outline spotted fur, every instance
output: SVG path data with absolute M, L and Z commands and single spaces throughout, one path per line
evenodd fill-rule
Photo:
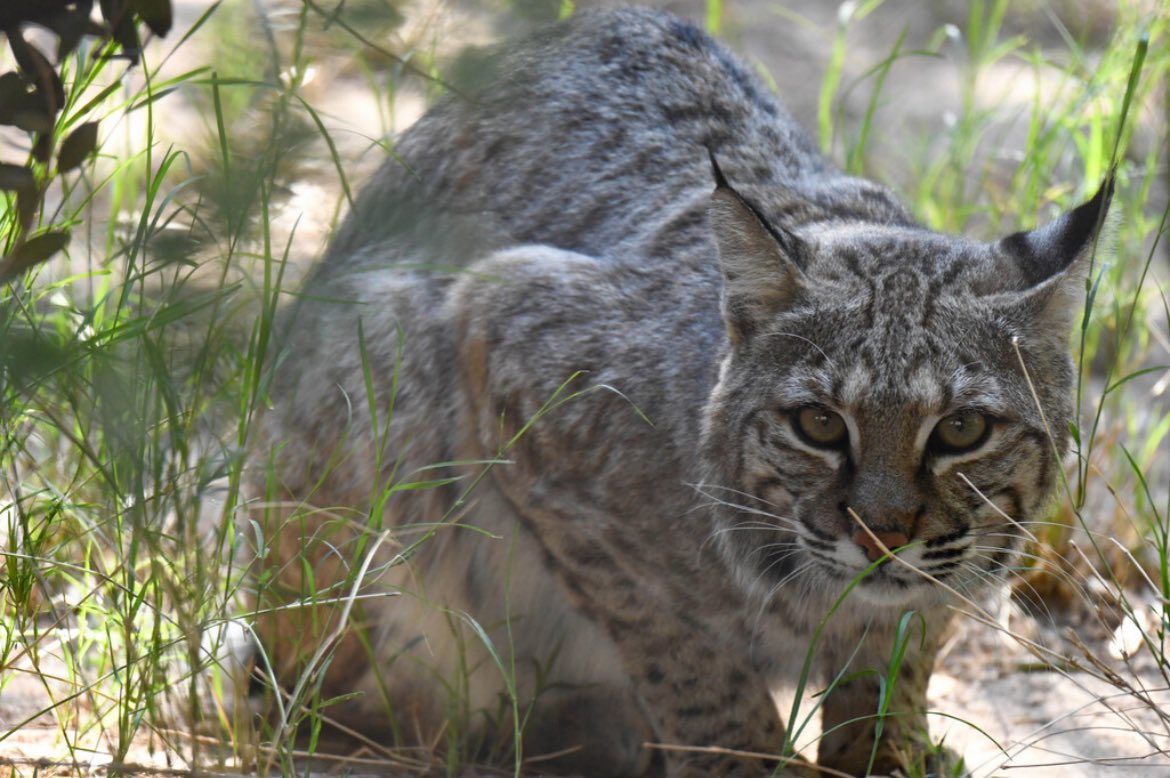
M 582 14 L 479 61 L 479 79 L 442 100 L 408 132 L 357 203 L 288 318 L 259 451 L 270 463 L 257 478 L 276 499 L 263 513 L 272 575 L 262 601 L 280 603 L 346 578 L 383 527 L 392 531 L 361 591 L 386 597 L 362 600 L 324 678 L 326 694 L 361 693 L 330 712 L 365 730 L 428 744 L 440 737 L 452 710 L 473 711 L 467 725 L 490 739 L 510 732 L 502 676 L 481 636 L 515 673 L 521 708 L 536 705 L 526 728 L 526 754 L 573 749 L 552 765 L 597 776 L 637 775 L 659 761 L 671 775 L 769 774 L 776 763 L 706 751 L 653 751 L 646 742 L 782 754 L 786 738 L 771 692 L 796 678 L 807 655 L 820 684 L 844 678 L 825 698 L 820 764 L 854 772 L 892 769 L 925 733 L 925 691 L 953 593 L 972 594 L 1006 571 L 1055 483 L 1066 441 L 1073 376 L 1066 345 L 1084 275 L 1083 265 L 1109 191 L 1046 227 L 989 244 L 933 233 L 918 225 L 887 189 L 833 168 L 749 71 L 698 30 L 664 13 L 627 10 Z M 342 610 L 336 602 L 266 614 L 260 622 L 278 678 L 290 684 Z M 882 738 L 874 742 L 879 693 L 886 678 L 896 679 Z M 983 438 L 960 451 L 939 437 L 970 424 Z M 836 436 L 830 446 L 811 438 L 801 415 Z M 897 639 L 907 644 L 901 668 L 889 668 Z M 428 488 L 391 490 L 411 481 L 438 481 Z

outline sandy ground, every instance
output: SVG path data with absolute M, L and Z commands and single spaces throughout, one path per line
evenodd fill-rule
M 1060 651 L 1072 661 L 1041 663 L 1016 639 L 1004 637 L 1003 631 L 967 618 L 958 626 L 931 684 L 931 705 L 938 713 L 931 726 L 950 748 L 964 755 L 972 776 L 1023 776 L 1027 778 L 1089 778 L 1102 775 L 1170 776 L 1170 685 L 1148 651 L 1128 641 L 1125 623 L 1091 613 L 1063 616 L 1059 626 L 1026 618 L 1017 608 L 1003 607 L 1012 631 L 1058 645 L 1062 630 L 1069 629 L 1089 646 L 1091 655 L 1109 658 L 1109 671 L 1076 669 L 1089 663 L 1067 642 Z M 779 4 L 760 0 L 729 4 L 724 38 L 773 77 L 783 100 L 810 125 L 839 5 L 808 0 Z M 13 679 L 0 691 L 0 772 L 15 759 L 21 773 L 87 772 L 108 765 L 109 744 L 74 723 L 38 713 L 66 693 L 65 686 L 8 667 Z M 905 138 L 929 138 L 943 128 L 958 105 L 961 59 L 957 48 L 949 57 L 895 64 L 876 120 L 882 169 L 895 181 L 910 172 L 903 152 Z M 341 157 L 352 160 L 358 179 L 381 159 L 370 142 L 383 132 L 367 86 L 356 75 L 343 72 L 305 89 L 339 140 Z M 947 22 L 963 20 L 963 3 L 922 4 L 908 0 L 890 0 L 851 36 L 846 63 L 846 83 L 884 55 L 903 28 L 907 29 L 907 46 L 919 44 Z M 328 204 L 337 200 L 337 186 L 324 166 L 296 186 L 276 221 L 287 230 L 297 224 L 296 259 L 303 264 L 316 255 L 328 234 Z M 494 34 L 491 14 L 449 6 L 426 15 L 426 24 L 412 34 L 443 38 L 455 29 L 463 40 L 487 40 Z M 166 733 L 140 740 L 131 757 L 158 772 L 185 766 L 164 756 Z M 178 95 L 169 105 L 163 132 L 181 142 L 184 130 L 203 122 Z M 989 79 L 987 99 L 1002 105 L 1013 89 L 1021 66 L 1005 63 L 997 79 Z M 1080 15 L 1069 22 L 1090 29 L 1107 26 L 1102 3 L 1072 4 Z M 403 127 L 422 111 L 422 97 L 405 90 L 395 109 Z M 1009 110 L 999 155 L 1011 161 L 1021 135 Z M 1034 22 L 1024 32 L 1059 49 L 1060 37 L 1054 26 Z M 180 30 L 207 6 L 202 0 L 178 0 Z M 672 9 L 701 22 L 703 4 L 689 0 L 667 3 Z M 860 93 L 846 104 L 847 117 L 864 111 L 868 96 Z M 182 55 L 197 58 L 198 41 Z M 369 768 L 351 763 L 349 772 L 364 773 Z M 1129 660 L 1120 659 L 1122 647 L 1134 653 Z M 187 63 L 180 59 L 169 66 L 177 70 Z M 1027 96 L 1020 91 L 1021 112 Z M 1101 677 L 1115 672 L 1112 682 Z
M 1170 776 L 1170 686 L 1145 648 L 1125 662 L 1109 656 L 1114 647 L 1098 623 L 1071 627 L 1086 643 L 1092 655 L 1106 658 L 1108 670 L 1093 667 L 1077 650 L 1065 644 L 1068 660 L 1055 662 L 1052 655 L 1042 654 L 1043 662 L 1026 649 L 1027 643 L 968 617 L 959 624 L 931 681 L 930 700 L 932 736 L 963 756 L 971 777 L 1018 776 L 1025 778 L 1093 778 L 1097 776 Z M 74 774 L 109 770 L 113 744 L 96 732 L 45 712 L 51 699 L 66 700 L 69 686 L 19 671 L 0 699 L 0 747 L 0 771 L 10 764 L 21 774 Z M 141 733 L 126 760 L 148 775 L 186 769 L 187 761 L 167 750 L 189 755 L 192 741 L 179 727 L 173 732 Z M 368 752 L 345 751 L 341 761 L 316 763 L 314 775 L 325 775 L 342 768 L 349 774 L 408 775 Z M 1017 614 L 1009 625 L 1015 633 L 1056 645 L 1060 643 L 1050 627 L 1043 627 Z M 216 763 L 214 745 L 204 742 L 205 766 L 221 772 L 236 773 L 231 759 Z M 805 753 L 813 753 L 817 728 L 814 722 L 801 738 Z M 498 774 L 470 772 L 466 776 Z

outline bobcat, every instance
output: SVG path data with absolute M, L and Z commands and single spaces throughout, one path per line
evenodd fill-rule
M 324 696 L 361 692 L 325 712 L 368 733 L 426 745 L 438 741 L 454 712 L 489 743 L 512 732 L 511 680 L 527 755 L 560 754 L 545 766 L 593 775 L 770 775 L 791 751 L 772 692 L 808 670 L 823 690 L 819 764 L 854 774 L 892 770 L 925 745 L 925 691 L 950 606 L 1008 569 L 1056 480 L 1073 410 L 1067 341 L 1110 188 L 1046 226 L 989 244 L 922 228 L 886 188 L 836 170 L 746 68 L 702 32 L 664 12 L 620 10 L 582 13 L 478 62 L 475 82 L 442 99 L 406 133 L 354 206 L 288 317 L 259 446 L 268 463 L 256 470 L 268 547 L 261 604 L 285 605 L 313 592 L 315 604 L 266 612 L 259 624 L 275 676 L 291 685 L 323 638 L 346 626 L 321 681 Z M 340 623 L 350 591 L 364 595 Z M 646 742 L 699 748 L 648 749 Z

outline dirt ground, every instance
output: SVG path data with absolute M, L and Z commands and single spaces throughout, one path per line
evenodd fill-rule
M 996 614 L 997 626 L 963 618 L 946 648 L 930 688 L 933 733 L 964 758 L 973 777 L 1018 776 L 1025 778 L 1091 778 L 1098 776 L 1170 776 L 1170 684 L 1148 650 L 1134 643 L 1125 622 L 1093 612 L 1060 615 L 1057 624 L 1025 616 L 1019 606 L 1008 603 Z M 727 4 L 724 38 L 771 74 L 785 103 L 809 125 L 815 117 L 817 94 L 839 5 L 815 0 L 745 0 Z M 110 744 L 49 714 L 37 715 L 59 692 L 59 683 L 18 672 L 0 693 L 0 773 L 51 775 L 108 770 Z M 930 138 L 959 106 L 959 56 L 905 62 L 895 65 L 876 119 L 880 165 L 894 181 L 911 174 L 901 147 L 905 138 Z M 887 53 L 894 39 L 906 28 L 908 47 L 924 40 L 948 21 L 962 21 L 966 3 L 889 0 L 851 36 L 845 82 Z M 308 87 L 309 94 L 332 127 L 352 130 L 338 133 L 341 157 L 354 160 L 354 169 L 367 172 L 379 161 L 366 139 L 380 132 L 367 85 L 353 74 Z M 299 262 L 308 262 L 318 252 L 328 232 L 328 209 L 318 205 L 335 200 L 337 184 L 326 176 L 303 180 L 276 221 L 289 227 L 297 222 Z M 450 5 L 425 17 L 436 31 L 457 29 L 461 40 L 484 41 L 494 34 L 490 13 Z M 1067 23 L 1102 34 L 1108 29 L 1109 2 L 1055 3 Z M 186 766 L 164 757 L 165 732 L 137 744 L 131 757 L 157 775 Z M 182 126 L 199 126 L 190 106 L 177 94 L 167 110 L 176 140 L 182 141 Z M 1033 39 L 1060 47 L 1060 33 L 1052 23 L 1008 20 Z M 986 87 L 999 105 L 1010 93 L 1019 67 L 1008 63 Z M 1004 637 L 1004 625 L 1016 633 L 1057 646 L 1066 659 L 1038 658 L 1019 639 Z M 396 109 L 400 124 L 406 126 L 422 109 L 421 97 L 404 92 Z M 177 0 L 178 30 L 191 23 L 207 5 L 206 0 Z M 1089 655 L 1109 658 L 1109 670 L 1098 668 L 1062 636 L 1070 632 L 1087 645 Z M 693 0 L 665 3 L 689 18 L 702 21 L 703 3 Z M 1007 117 L 1000 152 L 1009 159 L 1020 139 Z M 847 103 L 846 115 L 863 113 L 867 95 L 859 94 Z M 377 772 L 367 764 L 349 763 L 345 773 Z M 198 39 L 182 55 L 198 59 Z M 180 60 L 168 65 L 176 71 L 189 63 Z M 66 739 L 76 740 L 72 754 Z
M 1002 630 L 967 617 L 959 622 L 930 684 L 931 735 L 963 758 L 972 778 L 1019 776 L 1023 778 L 1170 777 L 1170 687 L 1146 648 L 1139 650 L 1128 662 L 1109 658 L 1110 671 L 1117 674 L 1111 682 L 1066 641 L 1067 662 L 1042 653 L 1043 661 L 1027 650 L 1022 640 L 1005 636 Z M 22 673 L 6 686 L 0 704 L 0 733 L 9 732 L 0 743 L 0 776 L 8 766 L 15 775 L 60 775 L 111 772 L 111 742 L 43 712 L 49 699 L 63 699 L 66 686 Z M 191 739 L 179 731 L 140 735 L 127 757 L 131 773 L 153 776 L 187 773 L 185 760 L 166 754 L 168 743 L 189 754 Z M 368 753 L 350 751 L 340 753 L 340 760 L 315 763 L 312 776 L 335 774 L 393 776 L 412 775 Z M 1111 634 L 1091 617 L 1081 624 L 1065 626 L 1082 639 L 1093 656 L 1108 657 L 1117 650 Z M 1062 642 L 1051 626 L 1043 627 L 1017 613 L 1009 625 L 1013 632 L 1056 646 Z M 202 743 L 209 772 L 235 774 L 231 760 L 216 764 L 214 744 Z M 815 724 L 802 737 L 805 753 L 814 753 Z M 500 774 L 468 771 L 465 778 Z M 1131 688 L 1133 693 L 1123 693 L 1118 686 Z

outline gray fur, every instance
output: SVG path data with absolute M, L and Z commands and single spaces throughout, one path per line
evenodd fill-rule
M 1025 530 L 1052 490 L 1066 440 L 1073 372 L 1065 349 L 1089 244 L 1108 192 L 1047 229 L 989 244 L 927 232 L 885 188 L 835 170 L 746 69 L 699 31 L 664 13 L 628 10 L 581 14 L 482 62 L 482 81 L 442 100 L 405 134 L 336 237 L 289 318 L 260 449 L 271 457 L 265 525 L 278 575 L 262 601 L 288 602 L 304 589 L 309 568 L 319 589 L 357 567 L 358 538 L 392 527 L 396 543 L 362 591 L 406 594 L 365 601 L 326 675 L 326 693 L 364 692 L 331 712 L 367 730 L 390 731 L 426 744 L 443 732 L 451 683 L 469 710 L 497 711 L 504 682 L 463 613 L 482 625 L 516 673 L 523 705 L 536 696 L 525 754 L 582 747 L 556 764 L 596 776 L 637 775 L 653 761 L 645 741 L 779 754 L 786 740 L 770 691 L 796 677 L 814 632 L 869 561 L 850 508 L 881 538 L 907 538 L 907 547 L 863 579 L 824 627 L 814 651 L 815 678 L 853 677 L 827 697 L 820 763 L 858 773 L 870 760 L 878 695 L 902 612 L 917 610 L 875 767 L 889 771 L 924 736 L 925 691 L 953 590 L 969 595 L 1010 566 Z M 329 604 L 271 614 L 262 620 L 277 674 L 288 683 L 340 610 Z M 940 454 L 931 429 L 950 414 L 975 409 L 995 419 L 984 445 L 961 455 Z M 769 774 L 769 762 L 705 752 L 663 754 L 669 775 Z M 849 444 L 834 450 L 809 445 L 792 419 L 806 405 L 833 410 L 848 424 Z M 444 476 L 462 481 L 383 496 L 392 484 Z M 433 537 L 401 556 L 423 528 L 441 522 Z M 715 189 L 709 151 L 730 183 Z

